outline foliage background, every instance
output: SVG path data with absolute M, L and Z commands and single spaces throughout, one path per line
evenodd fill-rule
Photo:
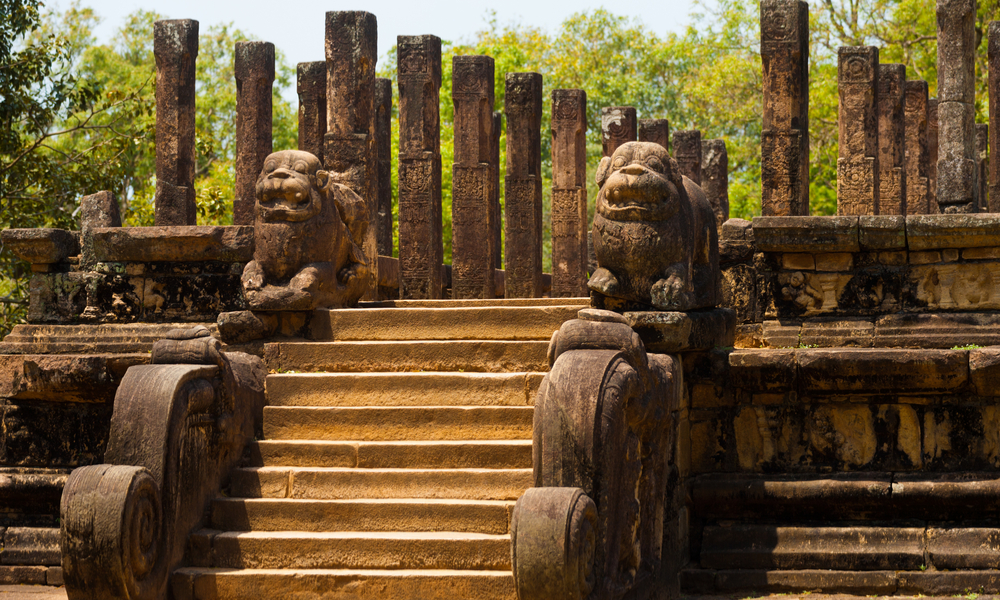
M 129 15 L 110 44 L 97 45 L 92 34 L 99 17 L 79 2 L 60 12 L 47 11 L 38 0 L 0 0 L 0 105 L 0 227 L 75 227 L 80 197 L 105 188 L 117 193 L 127 225 L 152 225 L 152 197 L 155 186 L 155 68 L 152 53 L 152 23 L 161 16 L 144 10 Z M 730 216 L 748 218 L 760 213 L 761 70 L 758 3 L 736 0 L 697 3 L 688 28 L 680 33 L 658 34 L 637 21 L 601 9 L 572 15 L 554 32 L 519 23 L 500 23 L 488 14 L 483 28 L 465 40 L 443 42 L 443 82 L 441 93 L 444 237 L 447 262 L 451 255 L 451 164 L 453 153 L 451 62 L 455 55 L 486 54 L 496 59 L 496 110 L 503 110 L 505 73 L 532 70 L 545 76 L 543 132 L 549 129 L 553 88 L 584 88 L 588 97 L 588 164 L 592 175 L 600 156 L 599 108 L 611 105 L 634 105 L 640 118 L 669 118 L 672 130 L 700 129 L 703 139 L 724 138 L 730 157 Z M 904 62 L 908 78 L 928 80 L 932 97 L 936 91 L 936 0 L 813 0 L 810 10 L 810 59 L 811 213 L 832 215 L 836 209 L 837 108 L 836 49 L 844 45 L 876 45 L 882 62 Z M 201 31 L 197 71 L 197 187 L 200 224 L 231 224 L 235 116 L 234 43 L 248 37 L 231 24 L 219 24 Z M 25 316 L 29 267 L 0 246 L 0 336 Z M 275 150 L 296 147 L 296 108 L 280 95 L 294 83 L 294 70 L 277 50 L 273 125 Z M 977 26 L 977 122 L 987 122 L 986 55 L 985 31 L 989 21 L 1000 17 L 1000 0 L 979 0 Z M 550 206 L 551 136 L 543 135 L 545 215 Z M 393 109 L 393 192 L 395 212 L 399 114 Z M 379 60 L 379 76 L 395 79 L 395 49 Z M 550 232 L 545 230 L 545 268 L 550 266 Z M 591 205 L 597 194 L 592 177 L 588 177 Z

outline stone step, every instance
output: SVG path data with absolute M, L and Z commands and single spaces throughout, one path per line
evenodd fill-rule
M 266 379 L 267 402 L 272 406 L 357 406 L 472 405 L 521 406 L 532 405 L 544 374 L 538 372 L 486 373 L 412 372 L 395 373 L 295 373 L 269 374 Z
M 364 372 L 457 371 L 497 373 L 534 371 L 543 372 L 548 370 L 547 353 L 549 341 L 413 341 L 402 344 L 392 341 L 308 342 L 266 344 L 263 356 L 269 370 L 275 372 Z
M 318 441 L 310 440 L 296 441 L 270 440 L 257 442 L 251 446 L 251 466 L 264 467 L 292 466 L 297 467 L 388 468 L 530 468 L 532 464 L 532 440 L 518 440 L 357 442 L 353 441 Z
M 352 499 L 377 498 L 428 498 L 484 500 L 516 500 L 533 482 L 532 469 L 373 469 L 261 467 L 236 469 L 233 473 L 230 496 L 249 498 Z
M 275 531 L 227 532 L 221 533 L 201 531 L 195 534 L 191 545 L 212 548 L 212 553 L 197 557 L 214 564 L 197 563 L 193 566 L 251 569 L 420 569 L 499 570 L 510 569 L 510 536 L 506 535 L 440 531 L 432 532 L 367 532 L 363 531 L 325 532 Z
M 972 598 L 985 594 L 994 595 L 1000 593 L 1000 570 L 993 569 L 946 571 L 936 571 L 931 569 L 907 571 L 903 570 L 854 571 L 819 569 L 789 570 L 751 569 L 741 570 L 718 570 L 690 568 L 682 571 L 680 579 L 682 596 L 692 599 L 702 594 L 717 598 L 721 596 L 731 598 L 752 594 L 755 598 L 765 594 L 786 595 L 790 593 L 800 598 L 803 593 L 812 594 L 810 598 L 822 598 L 821 594 L 838 594 L 837 598 L 848 596 L 932 596 L 950 596 Z
M 582 307 L 579 303 L 549 306 L 469 306 L 440 308 L 420 307 L 364 308 L 314 311 L 311 323 L 311 339 L 320 340 L 547 340 L 564 322 L 575 318 Z
M 355 440 L 361 441 L 430 440 L 531 439 L 534 407 L 480 406 L 430 407 L 281 407 L 266 406 L 264 410 L 263 432 L 266 438 L 274 440 Z
M 326 600 L 441 600 L 516 600 L 516 594 L 512 573 L 508 570 L 482 571 L 438 570 L 371 570 L 247 569 L 241 570 L 190 568 L 184 568 L 174 572 L 171 585 L 175 596 L 195 600 L 247 600 L 265 598 L 322 598 Z
M 587 309 L 590 305 L 590 297 L 577 297 L 575 298 L 519 298 L 467 299 L 413 300 L 388 300 L 368 302 L 359 302 L 358 309 L 377 308 L 444 308 L 491 307 L 533 307 L 566 306 L 571 305 Z
M 213 501 L 211 523 L 216 529 L 228 531 L 413 531 L 450 531 L 500 535 L 508 533 L 514 501 L 413 499 L 304 500 L 298 499 L 270 499 L 218 498 Z
M 708 526 L 704 528 L 700 558 L 701 567 L 717 569 L 772 569 L 789 570 L 824 569 L 858 571 L 873 570 L 918 570 L 925 565 L 925 529 L 917 527 L 824 527 L 757 525 L 732 525 L 728 526 Z

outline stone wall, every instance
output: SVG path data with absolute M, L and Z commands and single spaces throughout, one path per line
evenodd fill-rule
M 752 223 L 734 218 L 723 225 L 720 248 L 725 304 L 736 310 L 739 321 L 737 347 L 780 347 L 819 346 L 942 348 L 1000 343 L 995 326 L 1000 320 L 993 312 L 1000 307 L 1000 220 L 995 215 L 917 215 L 913 216 L 803 217 L 756 218 Z

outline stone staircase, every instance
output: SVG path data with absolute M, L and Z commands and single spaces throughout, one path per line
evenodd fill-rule
M 588 303 L 582 298 L 526 301 L 404 301 L 367 304 L 356 310 L 329 311 L 313 321 L 313 337 L 330 341 L 270 344 L 264 349 L 269 369 L 263 439 L 254 444 L 249 464 L 234 473 L 228 496 L 216 499 L 211 508 L 210 528 L 197 532 L 189 542 L 189 567 L 174 573 L 174 597 L 195 599 L 306 598 L 479 599 L 516 598 L 510 567 L 509 519 L 516 499 L 532 484 L 531 443 L 534 395 L 547 368 L 546 352 L 550 335 Z

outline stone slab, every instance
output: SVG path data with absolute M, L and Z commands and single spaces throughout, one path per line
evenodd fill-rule
M 718 591 L 728 592 L 766 590 L 774 592 L 815 592 L 851 594 L 856 595 L 891 594 L 897 589 L 896 573 L 892 571 L 869 571 L 865 572 L 818 570 L 785 571 L 747 570 L 745 571 L 718 571 L 716 577 L 716 586 Z
M 1000 571 L 992 570 L 988 571 L 940 571 L 902 572 L 898 573 L 898 591 L 908 593 L 932 596 L 943 595 L 963 595 L 970 596 L 974 594 L 995 594 L 1000 593 Z
M 775 350 L 765 349 L 736 349 L 729 356 L 729 375 L 731 384 L 737 387 L 753 391 L 770 391 L 794 388 L 797 382 L 797 372 L 795 360 L 795 351 L 790 349 Z
M 253 226 L 207 226 L 173 227 L 160 227 L 96 228 L 92 230 L 94 258 L 97 262 L 198 262 L 202 261 L 249 262 L 253 257 L 254 239 Z
M 927 549 L 931 564 L 938 570 L 977 569 L 1000 569 L 1000 530 L 993 528 L 928 528 L 927 533 Z
M 786 216 L 782 217 L 753 217 L 753 233 L 757 250 L 765 252 L 855 252 L 860 251 L 859 234 L 859 217 L 855 216 L 829 217 L 805 216 Z
M 60 529 L 54 528 L 8 527 L 3 536 L 3 550 L 0 554 L 0 564 L 9 565 L 34 565 L 57 566 L 61 565 L 60 536 Z
M 866 526 L 832 527 L 785 526 L 746 524 L 735 524 L 724 526 L 705 526 L 699 563 L 702 567 L 718 569 L 775 569 L 790 570 L 817 569 L 870 571 L 877 570 L 919 569 L 924 563 L 924 528 L 910 527 L 874 527 Z
M 508 532 L 510 515 L 514 505 L 513 501 L 397 499 L 321 500 L 279 499 L 216 498 L 212 504 L 212 524 L 219 529 L 237 531 L 424 531 L 432 530 L 504 534 Z
M 64 261 L 68 258 L 79 254 L 80 250 L 79 232 L 50 228 L 33 228 L 31 229 L 6 229 L 0 232 L 0 239 L 5 247 L 9 247 L 18 257 L 33 264 L 52 264 Z
M 443 309 L 429 308 L 375 308 L 316 311 L 311 322 L 311 338 L 317 340 L 487 340 L 492 339 L 515 340 L 549 340 L 554 332 L 566 321 L 576 318 L 580 306 L 571 304 L 565 306 L 527 307 L 506 306 L 502 307 L 468 307 Z
M 194 327 L 200 325 L 206 326 L 215 335 L 219 335 L 216 323 L 196 323 L 139 323 L 83 325 L 55 325 L 29 324 L 16 326 L 0 343 L 0 354 L 109 354 L 146 353 L 150 351 L 154 342 L 165 337 L 166 333 L 173 329 Z
M 1000 247 L 1000 214 L 949 214 L 947 215 L 914 215 L 906 217 L 906 231 L 907 243 L 910 250 L 926 250 L 948 248 Z
M 802 389 L 831 392 L 851 392 L 872 391 L 886 393 L 902 393 L 927 390 L 957 390 L 968 382 L 968 353 L 964 351 L 885 349 L 807 349 L 795 351 Z
M 268 367 L 277 371 L 299 371 L 304 372 L 327 371 L 351 372 L 380 371 L 420 371 L 515 372 L 533 371 L 539 372 L 548 371 L 547 351 L 548 341 L 463 341 L 413 341 L 404 345 L 393 342 L 329 342 L 266 344 L 264 354 Z
M 1000 344 L 1000 316 L 993 313 L 967 313 L 935 313 L 913 314 L 902 313 L 881 316 L 876 319 L 874 345 L 878 347 L 895 348 L 930 348 L 947 349 L 971 345 L 988 346 Z
M 0 397 L 21 400 L 37 400 L 51 402 L 78 402 L 113 403 L 117 387 L 129 366 L 148 363 L 149 355 L 139 354 L 125 355 L 0 355 Z
M 899 215 L 864 215 L 859 217 L 859 242 L 861 250 L 893 250 L 906 248 L 906 217 Z
M 415 406 L 422 405 L 447 406 L 459 405 L 498 406 L 532 406 L 544 373 L 455 373 L 413 372 L 409 373 L 313 373 L 268 375 L 265 383 L 270 406 Z
M 639 334 L 648 352 L 661 353 L 670 353 L 682 351 L 707 350 L 717 347 L 732 347 L 735 341 L 736 314 L 732 309 L 721 308 L 700 311 L 678 312 L 658 312 L 648 311 L 623 313 L 629 325 Z
M 196 599 L 253 597 L 268 598 L 297 597 L 321 597 L 325 600 L 380 600 L 386 598 L 420 598 L 424 600 L 453 600 L 457 598 L 472 600 L 515 600 L 517 595 L 511 571 L 391 570 L 248 570 L 220 570 L 184 568 L 174 573 L 171 587 L 179 597 Z
M 403 441 L 349 441 L 286 440 L 265 440 L 255 443 L 250 450 L 251 466 L 286 466 L 360 468 L 529 468 L 532 464 L 530 439 L 511 440 Z

